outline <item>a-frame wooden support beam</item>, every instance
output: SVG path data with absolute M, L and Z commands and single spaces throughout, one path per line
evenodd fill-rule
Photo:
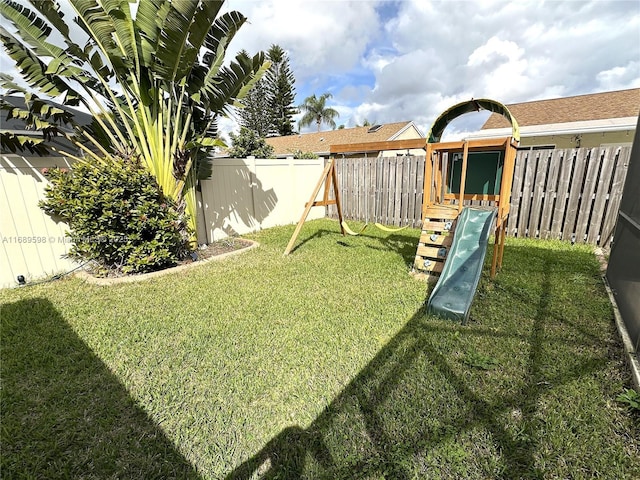
M 345 235 L 346 233 L 343 226 L 343 218 L 341 204 L 334 158 L 330 158 L 322 173 L 320 178 L 309 200 L 305 205 L 305 209 L 285 250 L 283 255 L 288 255 L 291 251 L 300 232 L 307 218 L 312 207 L 317 206 L 321 206 L 336 205 L 342 234 Z M 324 191 L 322 200 L 316 200 L 319 192 L 324 184 Z M 332 187 L 334 194 L 334 199 L 329 199 L 329 192 Z

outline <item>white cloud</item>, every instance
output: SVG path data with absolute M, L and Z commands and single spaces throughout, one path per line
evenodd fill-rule
M 599 72 L 596 77 L 599 84 L 603 90 L 617 90 L 640 87 L 640 61 L 630 61 L 624 66 L 617 66 L 610 69 Z
M 640 86 L 640 5 L 638 1 L 503 1 L 499 0 L 450 2 L 446 1 L 406 0 L 383 4 L 375 0 L 365 1 L 312 0 L 293 2 L 288 0 L 229 0 L 224 8 L 239 10 L 249 18 L 232 43 L 230 54 L 243 48 L 252 53 L 277 43 L 288 52 L 296 81 L 297 103 L 307 95 L 331 92 L 334 96 L 330 104 L 341 113 L 337 123 L 351 126 L 366 119 L 381 123 L 413 119 L 426 132 L 437 115 L 455 103 L 475 97 L 488 97 L 508 103 Z M 463 131 L 482 121 L 471 115 L 449 128 Z M 220 131 L 236 128 L 233 120 L 220 120 Z
M 276 43 L 288 52 L 295 71 L 296 78 L 302 81 L 329 72 L 333 74 L 350 70 L 358 63 L 365 50 L 370 39 L 375 36 L 380 27 L 375 10 L 376 2 L 352 1 L 316 1 L 292 2 L 288 0 L 273 0 L 269 1 L 228 1 L 228 8 L 238 10 L 248 17 L 249 23 L 242 27 L 230 47 L 236 49 L 245 49 L 251 52 L 268 49 L 271 44 Z
M 501 2 L 431 2 L 416 0 L 400 2 L 398 14 L 384 25 L 389 48 L 384 55 L 371 55 L 368 60 L 375 77 L 375 85 L 370 102 L 363 103 L 362 110 L 370 103 L 380 104 L 379 114 L 391 121 L 410 117 L 427 130 L 437 115 L 454 103 L 474 97 L 489 97 L 505 103 L 510 103 L 636 86 L 640 81 L 640 4 L 633 2 Z M 475 121 L 464 119 L 469 126 Z
M 490 62 L 497 57 L 498 58 L 505 59 L 511 62 L 518 61 L 523 57 L 524 50 L 521 48 L 513 41 L 502 40 L 495 36 L 493 36 L 484 44 L 474 50 L 468 58 L 467 66 L 473 67 L 485 64 Z

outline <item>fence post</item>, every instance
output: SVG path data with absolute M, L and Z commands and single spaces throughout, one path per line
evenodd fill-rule
M 511 197 L 511 211 L 509 217 L 507 235 L 519 237 L 571 239 L 577 232 L 576 242 L 586 241 L 590 243 L 605 244 L 612 231 L 621 190 L 626 174 L 626 166 L 630 153 L 630 147 L 620 147 L 537 150 L 533 148 L 521 149 L 517 154 Z M 411 198 L 407 205 L 419 211 L 422 204 L 424 179 L 407 178 L 404 169 L 408 162 L 399 158 L 377 157 L 375 161 L 367 162 L 367 167 L 374 192 L 369 198 L 374 204 L 369 206 L 371 221 L 397 225 L 411 220 L 399 200 L 403 201 L 406 192 Z M 362 221 L 366 220 L 366 212 L 358 205 L 363 190 L 356 188 L 361 182 L 356 182 L 353 176 L 362 172 L 353 164 L 366 160 L 349 158 L 350 164 L 339 170 L 342 175 L 340 184 L 344 205 L 344 213 L 350 219 Z M 420 219 L 417 211 L 413 218 L 414 225 L 419 225 Z M 417 168 L 417 175 L 422 176 L 424 168 Z M 426 161 L 425 156 L 418 156 L 415 161 Z M 335 211 L 329 210 L 328 215 L 335 219 Z

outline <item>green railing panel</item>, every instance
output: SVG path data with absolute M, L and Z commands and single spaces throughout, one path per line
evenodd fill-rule
M 468 152 L 467 171 L 465 183 L 465 194 L 478 194 L 499 195 L 503 168 L 503 152 L 499 151 L 490 151 L 486 152 Z M 462 153 L 453 155 L 452 164 L 449 169 L 447 181 L 448 193 L 459 193 L 462 167 Z

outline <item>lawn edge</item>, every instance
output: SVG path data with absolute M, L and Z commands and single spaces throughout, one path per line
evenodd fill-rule
M 640 393 L 640 362 L 638 359 L 637 353 L 631 341 L 628 331 L 620 313 L 615 297 L 611 289 L 606 276 L 608 264 L 601 248 L 596 248 L 594 252 L 597 259 L 600 265 L 600 269 L 601 277 L 614 312 L 614 319 L 618 333 L 622 341 L 626 362 L 631 373 L 633 384 L 635 389 Z
M 217 255 L 198 261 L 165 269 L 159 271 L 136 275 L 113 278 L 102 278 L 96 277 L 84 270 L 77 271 L 74 276 L 78 277 L 87 283 L 99 286 L 108 286 L 126 283 L 135 283 L 191 269 L 208 263 L 214 261 L 219 261 L 224 260 L 232 256 L 235 256 L 256 248 L 260 245 L 257 241 L 246 239 L 242 240 L 248 243 L 252 243 L 249 246 L 229 252 L 223 254 Z
M 634 387 L 640 393 L 640 363 L 638 359 L 637 354 L 633 346 L 625 324 L 619 311 L 615 298 L 607 280 L 606 275 L 603 275 L 602 278 L 611 304 L 613 308 L 615 322 L 618 332 L 623 344 L 625 356 L 631 374 Z

